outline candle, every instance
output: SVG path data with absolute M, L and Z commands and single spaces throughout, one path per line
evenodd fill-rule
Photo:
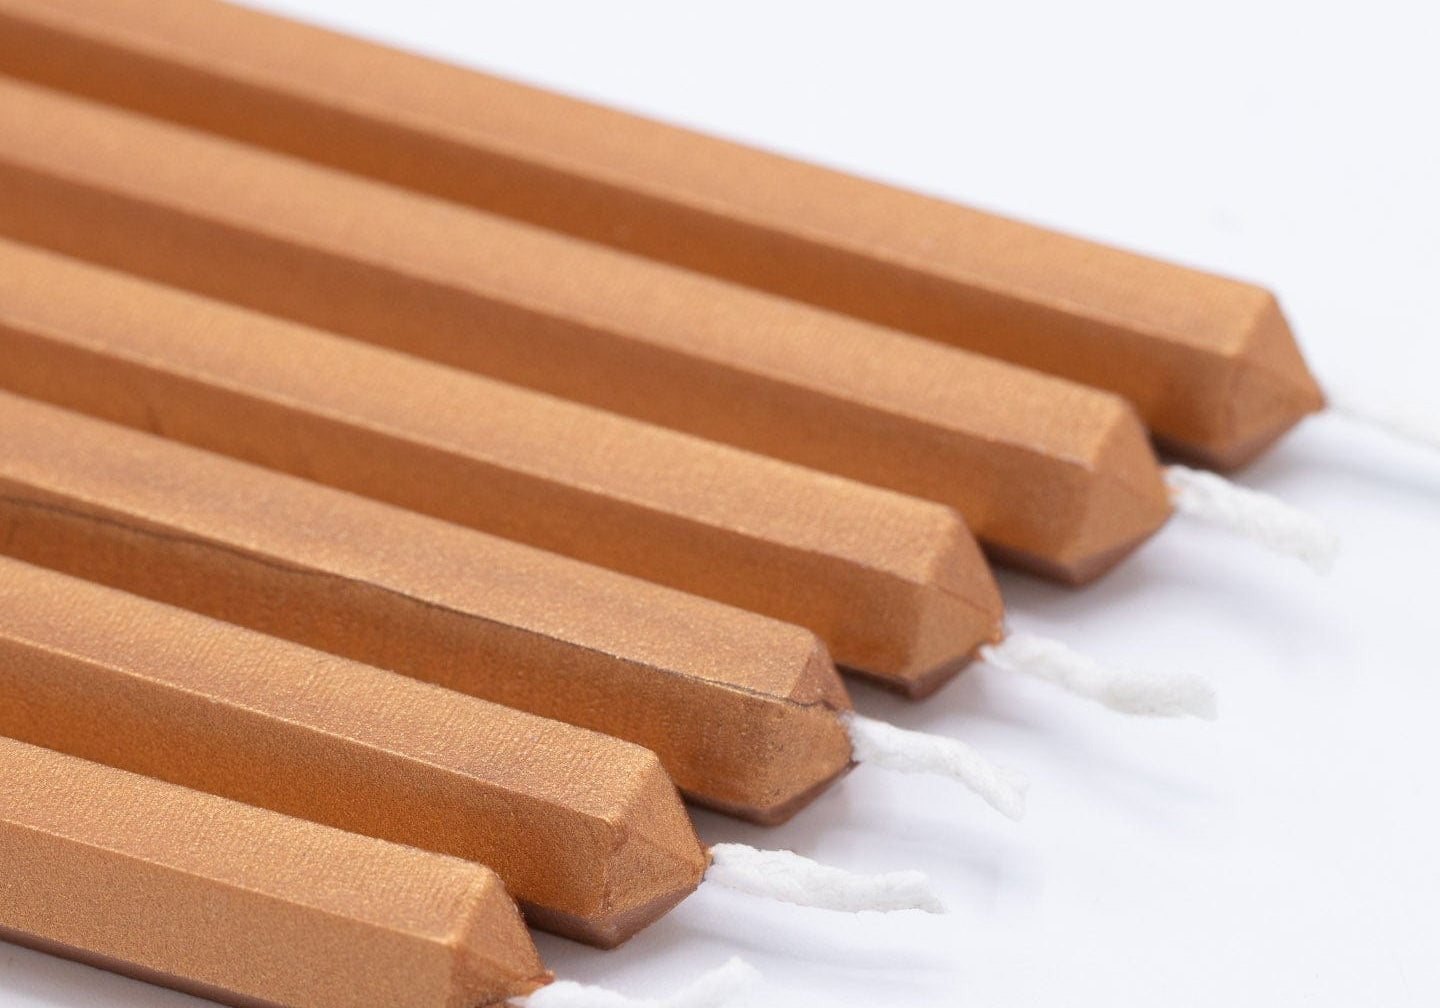
M 701 271 L 1117 392 L 1135 403 L 1154 432 L 1172 447 L 1213 466 L 1239 466 L 1324 402 L 1273 295 L 1257 286 L 1180 267 L 260 13 L 202 0 L 179 6 L 112 0 L 0 0 L 0 65 L 6 72 Z
M 1158 528 L 1170 514 L 1171 503 L 1144 429 L 1131 408 L 1116 396 L 754 291 L 340 173 L 17 83 L 0 81 L 0 234 L 334 332 L 955 507 L 997 555 L 1067 581 L 1085 581 L 1105 572 Z
M 484 866 L 327 827 L 0 737 L 0 937 L 197 995 L 236 1004 L 313 1008 L 446 1008 L 458 1004 L 486 1004 L 535 991 L 549 980 L 518 912 L 498 877 Z
M 589 943 L 613 947 L 662 915 L 698 885 L 708 862 L 676 792 L 655 755 L 636 745 L 501 706 L 12 559 L 0 559 L 0 734 L 112 766 L 357 833 L 486 864 L 498 874 L 533 924 Z
M 0 387 L 260 464 L 801 625 L 820 635 L 837 661 L 913 695 L 934 689 L 1001 632 L 1002 603 L 986 562 L 960 517 L 943 506 L 820 473 L 461 372 L 0 240 Z

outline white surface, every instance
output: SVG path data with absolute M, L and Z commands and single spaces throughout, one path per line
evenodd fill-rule
M 602 953 L 542 937 L 542 951 L 560 974 L 638 994 L 661 994 L 739 951 L 767 976 L 749 1005 L 972 1006 L 976 1008 L 1422 1006 L 1440 1004 L 1440 801 L 1440 679 L 1434 633 L 1440 538 L 1440 460 L 1331 417 L 1310 421 L 1241 478 L 1312 511 L 1343 534 L 1342 554 L 1330 578 L 1180 521 L 1104 582 L 1076 593 L 1020 577 L 1003 578 L 1016 628 L 1059 636 L 1103 661 L 1201 671 L 1220 687 L 1220 721 L 1130 721 L 1024 677 L 981 667 L 922 705 L 857 689 L 862 711 L 913 728 L 956 734 L 1033 777 L 1028 819 L 1013 825 L 945 782 L 861 768 L 789 825 L 769 832 L 701 814 L 704 837 L 791 848 L 857 872 L 917 867 L 928 874 L 952 912 L 851 916 L 773 905 L 711 887 L 618 952 Z M 1216 0 L 1199 6 L 1111 0 L 990 3 L 562 2 L 555 0 L 267 0 L 265 5 L 623 106 L 1274 286 L 1320 375 L 1382 400 L 1437 406 L 1436 282 L 1440 268 L 1437 30 L 1433 3 Z M 0 1007 L 175 1008 L 202 1003 L 9 946 L 0 946 Z

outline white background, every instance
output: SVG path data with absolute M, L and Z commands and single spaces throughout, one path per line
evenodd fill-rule
M 1102 584 L 1074 593 L 1020 577 L 1002 579 L 1017 628 L 1054 633 L 1109 661 L 1204 671 L 1222 688 L 1219 723 L 1136 723 L 984 667 L 919 706 L 857 688 L 861 710 L 914 727 L 961 736 L 1033 777 L 1030 817 L 1013 826 L 952 786 L 861 768 L 788 826 L 768 832 L 700 814 L 703 836 L 787 847 L 854 869 L 921 868 L 932 876 L 951 914 L 842 917 L 706 890 L 620 951 L 605 954 L 542 936 L 542 951 L 560 974 L 654 996 L 738 950 L 767 975 L 750 1005 L 1086 1007 L 1432 1006 L 1440 1002 L 1440 808 L 1434 776 L 1440 765 L 1435 569 L 1440 559 L 1440 459 L 1330 417 L 1311 420 L 1241 477 L 1329 520 L 1344 537 L 1344 554 L 1328 580 L 1179 520 Z M 1439 26 L 1432 3 L 1086 1 L 966 3 L 697 2 L 266 0 L 266 6 L 613 104 L 1272 286 L 1281 294 L 1317 372 L 1333 386 L 1437 410 L 1436 284 L 1440 276 Z M 9 946 L 0 946 L 0 1006 L 181 1007 L 201 1002 Z

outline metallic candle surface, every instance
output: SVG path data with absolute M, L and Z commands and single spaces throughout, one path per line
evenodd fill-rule
M 1115 391 L 1133 401 L 1158 436 L 1183 453 L 1222 467 L 1243 464 L 1323 401 L 1273 296 L 1261 288 L 1132 254 L 274 17 L 204 0 L 168 5 L 139 0 L 0 0 L 0 67 L 12 74 L 597 241 Z
M 720 601 L 807 627 L 822 638 L 837 661 L 912 694 L 932 689 L 1001 632 L 1003 605 L 984 558 L 957 513 L 940 505 L 846 480 L 476 376 L 0 240 L 0 387 Z
M 482 863 L 498 874 L 534 924 L 596 945 L 614 946 L 662 915 L 697 887 L 708 862 L 678 796 L 654 753 L 629 743 L 524 713 L 12 559 L 0 558 L 0 735 L 357 833 Z
M 1167 519 L 1171 505 L 1144 428 L 1130 405 L 1116 396 L 840 315 L 307 163 L 11 81 L 0 81 L 0 234 L 315 326 L 630 416 L 956 507 L 996 555 L 1064 580 L 1083 581 L 1108 569 Z
M 155 599 L 496 702 L 631 741 L 654 751 L 681 790 L 699 802 L 762 822 L 781 822 L 850 766 L 850 742 L 841 716 L 851 705 L 824 645 L 808 630 L 405 510 L 5 393 L 0 393 L 0 553 Z
M 534 991 L 549 980 L 515 906 L 497 876 L 484 866 L 323 826 L 0 737 L 0 938 L 244 1008 L 475 1008 Z

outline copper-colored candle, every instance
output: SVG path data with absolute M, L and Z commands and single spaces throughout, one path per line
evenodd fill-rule
M 1257 287 L 1132 254 L 295 23 L 206 0 L 164 5 L 138 0 L 0 0 L 0 69 L 48 84 L 650 256 L 1115 391 L 1133 401 L 1157 435 L 1191 456 L 1225 467 L 1244 463 L 1323 401 L 1272 294 Z
M 15 557 L 540 715 L 626 739 L 655 751 L 678 786 L 696 801 L 766 823 L 785 819 L 850 766 L 851 745 L 842 716 L 851 706 L 828 653 L 811 631 L 371 500 L 0 392 L 0 426 L 6 446 L 0 454 L 0 551 Z
M 348 833 L 0 737 L 0 938 L 245 1008 L 473 1008 L 531 992 L 549 980 L 516 908 L 495 873 L 478 864 Z
M 194 444 L 805 626 L 824 639 L 836 660 L 912 693 L 931 690 L 1001 631 L 1002 605 L 989 569 L 959 515 L 940 505 L 809 470 L 180 292 L 0 240 L 0 387 Z
M 613 946 L 665 913 L 698 885 L 708 863 L 678 796 L 654 754 L 635 745 L 487 702 L 12 559 L 0 558 L 0 735 L 361 834 L 483 863 L 497 872 L 533 924 L 595 944 Z
M 1170 514 L 1170 503 L 1144 429 L 1132 409 L 1118 397 L 839 315 L 341 173 L 14 82 L 0 84 L 0 233 L 340 333 L 716 440 L 947 504 L 960 511 L 978 536 L 1003 557 L 1066 580 L 1081 581 L 1102 573 L 1150 535 Z

